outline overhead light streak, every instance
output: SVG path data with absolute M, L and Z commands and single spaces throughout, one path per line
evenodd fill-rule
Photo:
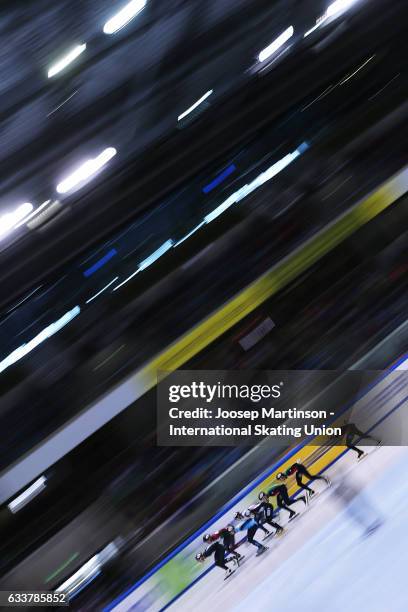
M 357 0 L 336 0 L 329 5 L 326 11 L 325 16 L 328 18 L 332 17 L 336 17 L 341 14 L 348 10 L 352 5 L 356 3 Z
M 74 48 L 54 64 L 49 68 L 48 73 L 48 78 L 52 78 L 58 74 L 66 68 L 86 50 L 86 43 L 84 43 L 74 47 Z
M 70 577 L 59 586 L 56 590 L 56 592 L 68 592 L 70 599 L 76 595 L 101 574 L 101 565 L 98 558 L 98 555 L 95 555 Z
M 24 357 L 46 340 L 55 334 L 80 314 L 81 310 L 79 306 L 76 306 L 56 321 L 52 323 L 45 328 L 38 334 L 28 342 L 23 344 L 3 359 L 0 363 L 0 373 L 23 358 Z
M 33 211 L 32 213 L 27 216 L 19 223 L 15 226 L 17 228 L 25 224 L 33 218 L 42 210 L 48 205 L 51 203 L 51 200 L 47 200 Z
M 269 45 L 260 52 L 258 56 L 258 62 L 264 62 L 280 49 L 294 34 L 294 30 L 293 26 L 290 26 L 279 36 Z
M 234 204 L 240 201 L 252 193 L 266 182 L 270 180 L 290 164 L 305 151 L 308 147 L 307 143 L 302 143 L 296 150 L 288 154 L 280 160 L 276 162 L 259 175 L 250 183 L 245 185 L 231 195 L 215 209 L 204 218 L 205 223 L 209 223 L 215 219 Z
M 46 487 L 46 480 L 45 476 L 41 476 L 24 491 L 8 504 L 9 510 L 14 514 L 24 507 Z
M 172 247 L 176 247 L 181 244 L 197 231 L 204 225 L 209 223 L 215 219 L 231 206 L 245 198 L 266 182 L 270 180 L 290 164 L 306 150 L 310 146 L 306 143 L 302 143 L 297 149 L 273 164 L 263 172 L 256 177 L 251 183 L 245 185 L 231 195 L 215 209 L 205 217 L 203 221 L 196 226 L 192 230 L 176 243 L 172 240 L 168 240 L 155 251 L 150 256 L 140 263 L 136 271 L 114 288 L 113 291 L 117 290 L 154 262 Z
M 7 234 L 12 230 L 19 226 L 20 222 L 28 217 L 33 210 L 34 206 L 30 203 L 25 203 L 17 207 L 14 211 L 5 214 L 0 217 L 0 238 Z
M 171 249 L 174 244 L 174 240 L 170 239 L 164 243 L 155 251 L 148 257 L 140 263 L 136 271 L 133 273 L 113 289 L 113 292 L 117 290 L 141 272 L 151 265 L 156 261 L 169 250 Z
M 146 0 L 132 0 L 121 10 L 105 23 L 103 30 L 105 34 L 110 35 L 116 33 L 124 27 L 140 13 L 144 8 L 146 4 Z
M 40 285 L 40 286 L 36 288 L 33 290 L 17 303 L 12 306 L 7 312 L 7 314 L 13 311 L 25 302 L 40 289 L 44 285 Z
M 118 555 L 119 550 L 115 542 L 111 542 L 85 563 L 70 577 L 61 584 L 56 590 L 56 592 L 67 592 L 71 600 L 76 596 L 97 577 L 101 574 L 102 569 L 105 564 Z
M 352 78 L 362 69 L 376 56 L 374 55 L 370 57 L 364 62 L 354 71 L 343 79 L 340 83 L 340 85 L 342 85 Z
M 180 121 L 191 113 L 211 95 L 213 94 L 213 90 L 212 89 L 208 91 L 198 100 L 190 107 L 188 109 L 178 116 L 178 121 Z
M 71 99 L 77 94 L 79 90 L 76 90 L 61 103 L 51 111 L 47 114 L 47 118 L 49 117 L 56 112 Z
M 173 240 L 170 239 L 163 243 L 160 247 L 144 260 L 139 264 L 139 270 L 143 270 L 151 265 L 170 249 L 174 244 Z
M 86 304 L 90 303 L 105 291 L 114 283 L 118 280 L 119 277 L 116 277 L 111 281 L 104 287 L 98 292 L 86 301 Z
M 179 246 L 181 244 L 195 233 L 203 226 L 206 224 L 205 221 L 203 221 L 200 223 L 195 227 L 187 234 L 172 246 L 176 247 Z
M 329 22 L 338 17 L 349 9 L 354 4 L 359 0 L 335 0 L 335 2 L 331 3 L 326 10 L 324 14 L 317 19 L 315 24 L 312 28 L 305 32 L 304 38 L 308 36 L 316 30 L 322 26 Z
M 114 147 L 108 147 L 95 158 L 88 160 L 79 167 L 70 175 L 58 184 L 56 189 L 58 193 L 65 194 L 82 185 L 90 179 L 100 170 L 116 155 L 117 151 Z

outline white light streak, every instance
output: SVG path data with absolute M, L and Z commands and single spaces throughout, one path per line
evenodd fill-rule
M 13 229 L 19 226 L 19 224 L 22 220 L 27 218 L 32 211 L 34 207 L 31 203 L 25 203 L 16 208 L 15 210 L 0 217 L 0 238 L 9 233 Z
M 319 17 L 316 21 L 315 25 L 304 34 L 304 38 L 308 36 L 327 22 L 337 18 L 338 17 L 349 9 L 359 0 L 336 0 L 331 4 L 330 4 L 324 14 Z
M 193 111 L 213 93 L 213 90 L 209 90 L 198 100 L 190 107 L 180 115 L 178 117 L 178 121 L 180 121 L 188 115 Z
M 86 301 L 86 304 L 90 303 L 110 287 L 113 283 L 117 281 L 119 277 L 116 277 L 111 281 L 104 287 L 98 292 Z
M 151 265 L 164 254 L 174 245 L 173 240 L 170 239 L 163 243 L 160 247 L 144 260 L 139 264 L 139 270 L 143 270 Z
M 203 226 L 205 225 L 205 221 L 203 221 L 200 223 L 187 234 L 176 243 L 172 246 L 176 247 L 180 245 L 181 244 L 195 233 Z
M 63 57 L 50 67 L 48 71 L 48 79 L 53 77 L 62 71 L 67 67 L 85 51 L 86 47 L 86 43 L 75 46 L 70 52 L 69 52 Z
M 376 56 L 374 55 L 369 58 L 362 64 L 353 72 L 343 79 L 340 83 L 341 86 L 353 77 L 363 68 Z
M 25 343 L 16 349 L 1 361 L 0 362 L 0 373 L 24 357 L 43 342 L 59 331 L 77 316 L 78 316 L 81 311 L 80 306 L 76 306 L 56 321 L 52 323 L 44 329 L 27 343 Z
M 132 0 L 121 10 L 105 23 L 103 30 L 105 34 L 110 35 L 115 33 L 119 31 L 138 15 L 144 8 L 146 4 L 146 0 Z
M 140 263 L 137 270 L 118 285 L 113 289 L 113 292 L 117 290 L 133 278 L 139 273 L 151 265 L 172 247 L 174 244 L 173 240 L 169 239 L 164 243 L 155 251 L 148 257 Z
M 279 36 L 269 45 L 259 53 L 258 58 L 259 62 L 263 62 L 273 55 L 277 51 L 293 36 L 294 30 L 293 26 L 290 26 Z
M 24 491 L 8 504 L 9 510 L 13 513 L 17 512 L 26 505 L 43 490 L 46 486 L 46 480 L 45 476 L 41 476 Z
M 88 160 L 79 167 L 70 175 L 58 184 L 56 189 L 59 194 L 64 194 L 69 192 L 81 185 L 83 185 L 108 163 L 117 153 L 116 148 L 110 147 L 104 150 L 95 158 Z
M 203 219 L 208 224 L 219 216 L 232 205 L 240 201 L 249 195 L 266 182 L 270 180 L 285 168 L 304 152 L 308 146 L 306 143 L 304 143 L 294 151 L 290 153 L 277 162 L 273 164 L 266 170 L 260 174 L 250 183 L 245 185 L 235 192 Z
M 34 217 L 49 204 L 51 203 L 51 200 L 47 200 L 33 211 L 33 212 L 23 219 L 20 223 L 15 226 L 17 228 L 25 224 Z
M 325 14 L 326 18 L 337 16 L 341 14 L 350 9 L 352 5 L 356 3 L 357 0 L 336 0 L 329 5 L 327 9 Z

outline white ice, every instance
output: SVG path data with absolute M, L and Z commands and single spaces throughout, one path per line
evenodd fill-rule
M 171 606 L 170 610 L 176 612 L 222 611 L 251 612 L 274 610 L 284 612 L 408 612 L 408 589 L 405 583 L 408 565 L 408 492 L 407 473 L 408 449 L 404 447 L 367 448 L 370 454 L 361 462 L 357 462 L 355 453 L 350 451 L 327 472 L 335 481 L 342 475 L 362 492 L 352 503 L 364 508 L 366 517 L 373 520 L 377 515 L 384 519 L 383 525 L 372 535 L 364 538 L 362 529 L 341 505 L 331 489 L 323 490 L 326 486 L 318 481 L 311 486 L 323 492 L 311 503 L 308 510 L 288 526 L 286 536 L 267 543 L 269 550 L 259 558 L 254 557 L 255 548 L 246 543 L 240 550 L 247 556 L 245 563 L 227 581 L 223 582 L 223 571 L 215 567 Z M 285 523 L 285 511 L 281 511 L 280 522 Z

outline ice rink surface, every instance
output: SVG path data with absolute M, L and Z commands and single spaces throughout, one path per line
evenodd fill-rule
M 408 490 L 407 473 L 408 451 L 406 447 L 367 448 L 368 456 L 358 463 L 355 452 L 349 451 L 325 473 L 333 479 L 333 488 L 326 488 L 320 480 L 311 486 L 320 493 L 303 513 L 289 525 L 285 537 L 266 540 L 269 550 L 258 558 L 254 556 L 255 548 L 247 543 L 238 549 L 247 556 L 244 564 L 225 582 L 223 571 L 215 567 L 168 608 L 173 612 L 223 611 L 250 612 L 274 610 L 281 612 L 408 612 Z M 339 481 L 359 491 L 350 504 L 344 504 L 335 493 Z M 364 529 L 355 519 L 355 511 L 361 512 L 367 525 L 379 519 L 384 522 L 372 535 L 364 536 Z M 285 526 L 287 513 L 282 509 L 278 522 Z M 294 508 L 303 511 L 303 505 L 300 501 Z M 261 541 L 260 531 L 256 534 Z

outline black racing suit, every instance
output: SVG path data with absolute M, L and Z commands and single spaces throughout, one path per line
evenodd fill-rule
M 204 557 L 208 558 L 214 555 L 214 561 L 217 566 L 225 570 L 229 569 L 225 562 L 225 555 L 226 551 L 223 545 L 219 542 L 214 542 L 209 546 L 207 547 L 203 553 Z
M 359 438 L 360 440 L 369 439 L 373 440 L 379 443 L 380 441 L 372 436 L 359 430 L 354 423 L 348 423 L 342 427 L 342 433 L 346 438 L 346 445 L 349 449 L 353 450 L 357 453 L 359 457 L 365 453 L 360 449 L 354 445 L 354 438 Z
M 296 513 L 288 507 L 299 501 L 303 501 L 306 505 L 306 497 L 302 496 L 294 500 L 290 500 L 287 487 L 283 484 L 279 485 L 274 485 L 267 493 L 268 497 L 272 496 L 276 496 L 277 500 L 277 504 L 280 508 L 284 508 L 286 510 L 290 513 L 290 517 L 294 516 Z
M 269 502 L 263 501 L 251 505 L 248 509 L 253 515 L 260 528 L 267 532 L 262 526 L 263 523 L 266 523 L 271 526 L 277 531 L 281 531 L 282 527 L 277 523 L 273 521 L 273 506 Z
M 310 480 L 323 480 L 327 482 L 326 478 L 322 476 L 318 475 L 312 475 L 303 464 L 295 462 L 290 468 L 285 471 L 285 475 L 288 476 L 295 474 L 296 484 L 301 488 L 310 492 L 310 493 L 314 493 L 314 490 L 307 485 L 302 482 L 302 476 L 306 477 Z

